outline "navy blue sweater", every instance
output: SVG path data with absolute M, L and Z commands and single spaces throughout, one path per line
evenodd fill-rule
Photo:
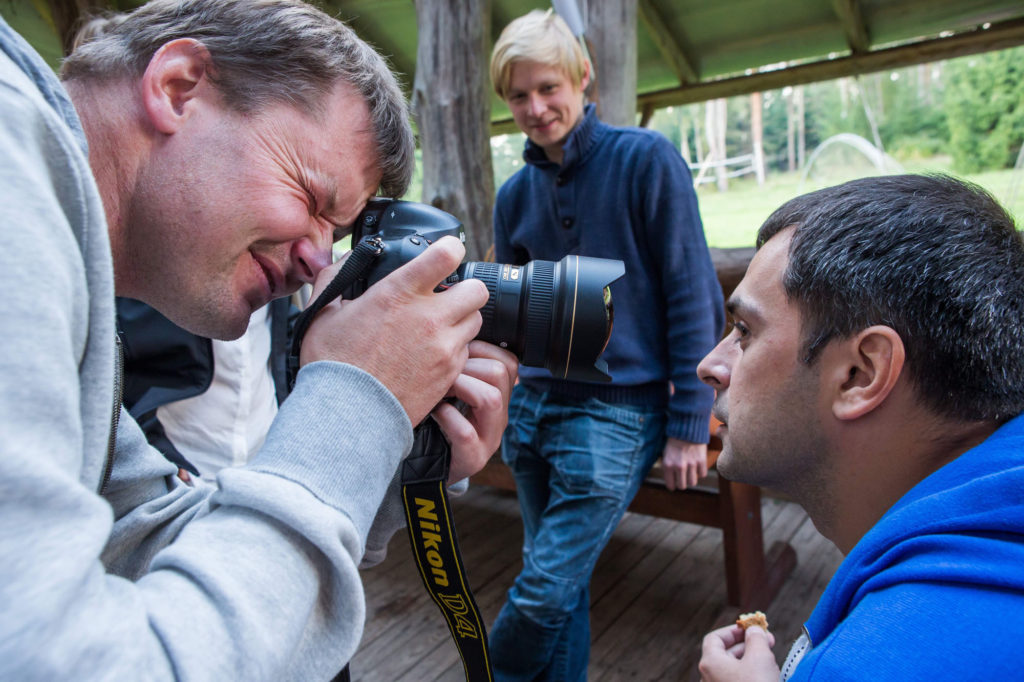
M 587 105 L 584 116 L 565 143 L 562 166 L 548 160 L 542 149 L 527 140 L 524 156 L 527 164 L 499 189 L 495 207 L 495 257 L 498 262 L 522 264 L 534 259 L 557 261 L 570 254 L 617 259 L 625 262 L 625 276 L 611 285 L 615 319 L 613 333 L 604 355 L 614 382 L 608 384 L 573 382 L 553 378 L 547 370 L 520 366 L 520 379 L 525 385 L 582 399 L 593 397 L 610 402 L 666 406 L 668 413 L 667 435 L 691 442 L 706 442 L 713 391 L 698 380 L 695 367 L 719 340 L 725 319 L 722 294 L 706 245 L 690 172 L 678 151 L 661 134 L 641 128 L 619 128 L 602 123 L 596 116 L 593 105 Z M 669 399 L 669 381 L 676 389 Z

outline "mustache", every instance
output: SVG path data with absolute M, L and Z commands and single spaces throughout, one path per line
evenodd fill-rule
M 728 424 L 728 408 L 726 402 L 721 394 L 716 394 L 716 397 L 713 403 L 712 410 L 712 414 L 716 419 L 724 424 Z

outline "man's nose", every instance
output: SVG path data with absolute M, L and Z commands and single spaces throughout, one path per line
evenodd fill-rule
M 530 114 L 536 117 L 541 115 L 547 107 L 542 97 L 536 94 L 531 94 L 529 97 L 529 108 Z
M 317 230 L 315 234 L 305 237 L 294 242 L 291 251 L 291 257 L 294 276 L 303 283 L 312 283 L 319 272 L 333 262 L 332 243 L 330 233 L 326 233 L 322 230 Z
M 723 390 L 728 387 L 731 376 L 731 361 L 728 353 L 725 348 L 725 344 L 731 340 L 727 336 L 698 364 L 697 373 L 700 380 L 717 390 Z

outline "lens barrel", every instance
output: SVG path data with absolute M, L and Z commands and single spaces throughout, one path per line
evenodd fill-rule
M 604 382 L 611 381 L 606 362 L 600 358 L 612 331 L 613 313 L 609 285 L 624 274 L 623 261 L 570 255 L 557 262 L 537 260 L 521 265 L 475 262 L 464 263 L 439 288 L 444 289 L 463 278 L 475 278 L 484 282 L 490 294 L 488 302 L 482 309 L 483 323 L 478 338 L 510 350 L 526 365 L 546 368 L 556 377 L 572 380 Z M 384 198 L 371 199 L 353 225 L 353 245 L 371 236 L 380 240 L 381 249 L 370 271 L 344 292 L 345 298 L 355 298 L 374 283 L 419 255 L 431 243 L 445 236 L 455 236 L 465 241 L 465 231 L 460 221 L 450 214 L 427 204 Z
M 456 271 L 459 278 L 475 278 L 484 282 L 490 294 L 489 300 L 481 310 L 483 322 L 478 338 L 507 349 L 516 354 L 524 365 L 547 368 L 555 377 L 583 381 L 610 381 L 606 362 L 599 357 L 607 344 L 612 328 L 614 313 L 608 286 L 625 273 L 622 261 L 570 255 L 557 262 L 536 260 L 522 266 L 485 262 L 466 262 Z

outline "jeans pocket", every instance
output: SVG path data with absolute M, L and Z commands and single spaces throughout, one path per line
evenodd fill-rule
M 591 463 L 594 492 L 607 492 L 619 499 L 634 488 L 638 479 L 646 475 L 646 464 L 656 458 L 654 450 L 662 448 L 665 418 L 662 410 L 639 406 L 610 404 L 592 398 L 584 404 L 590 419 L 588 442 Z

